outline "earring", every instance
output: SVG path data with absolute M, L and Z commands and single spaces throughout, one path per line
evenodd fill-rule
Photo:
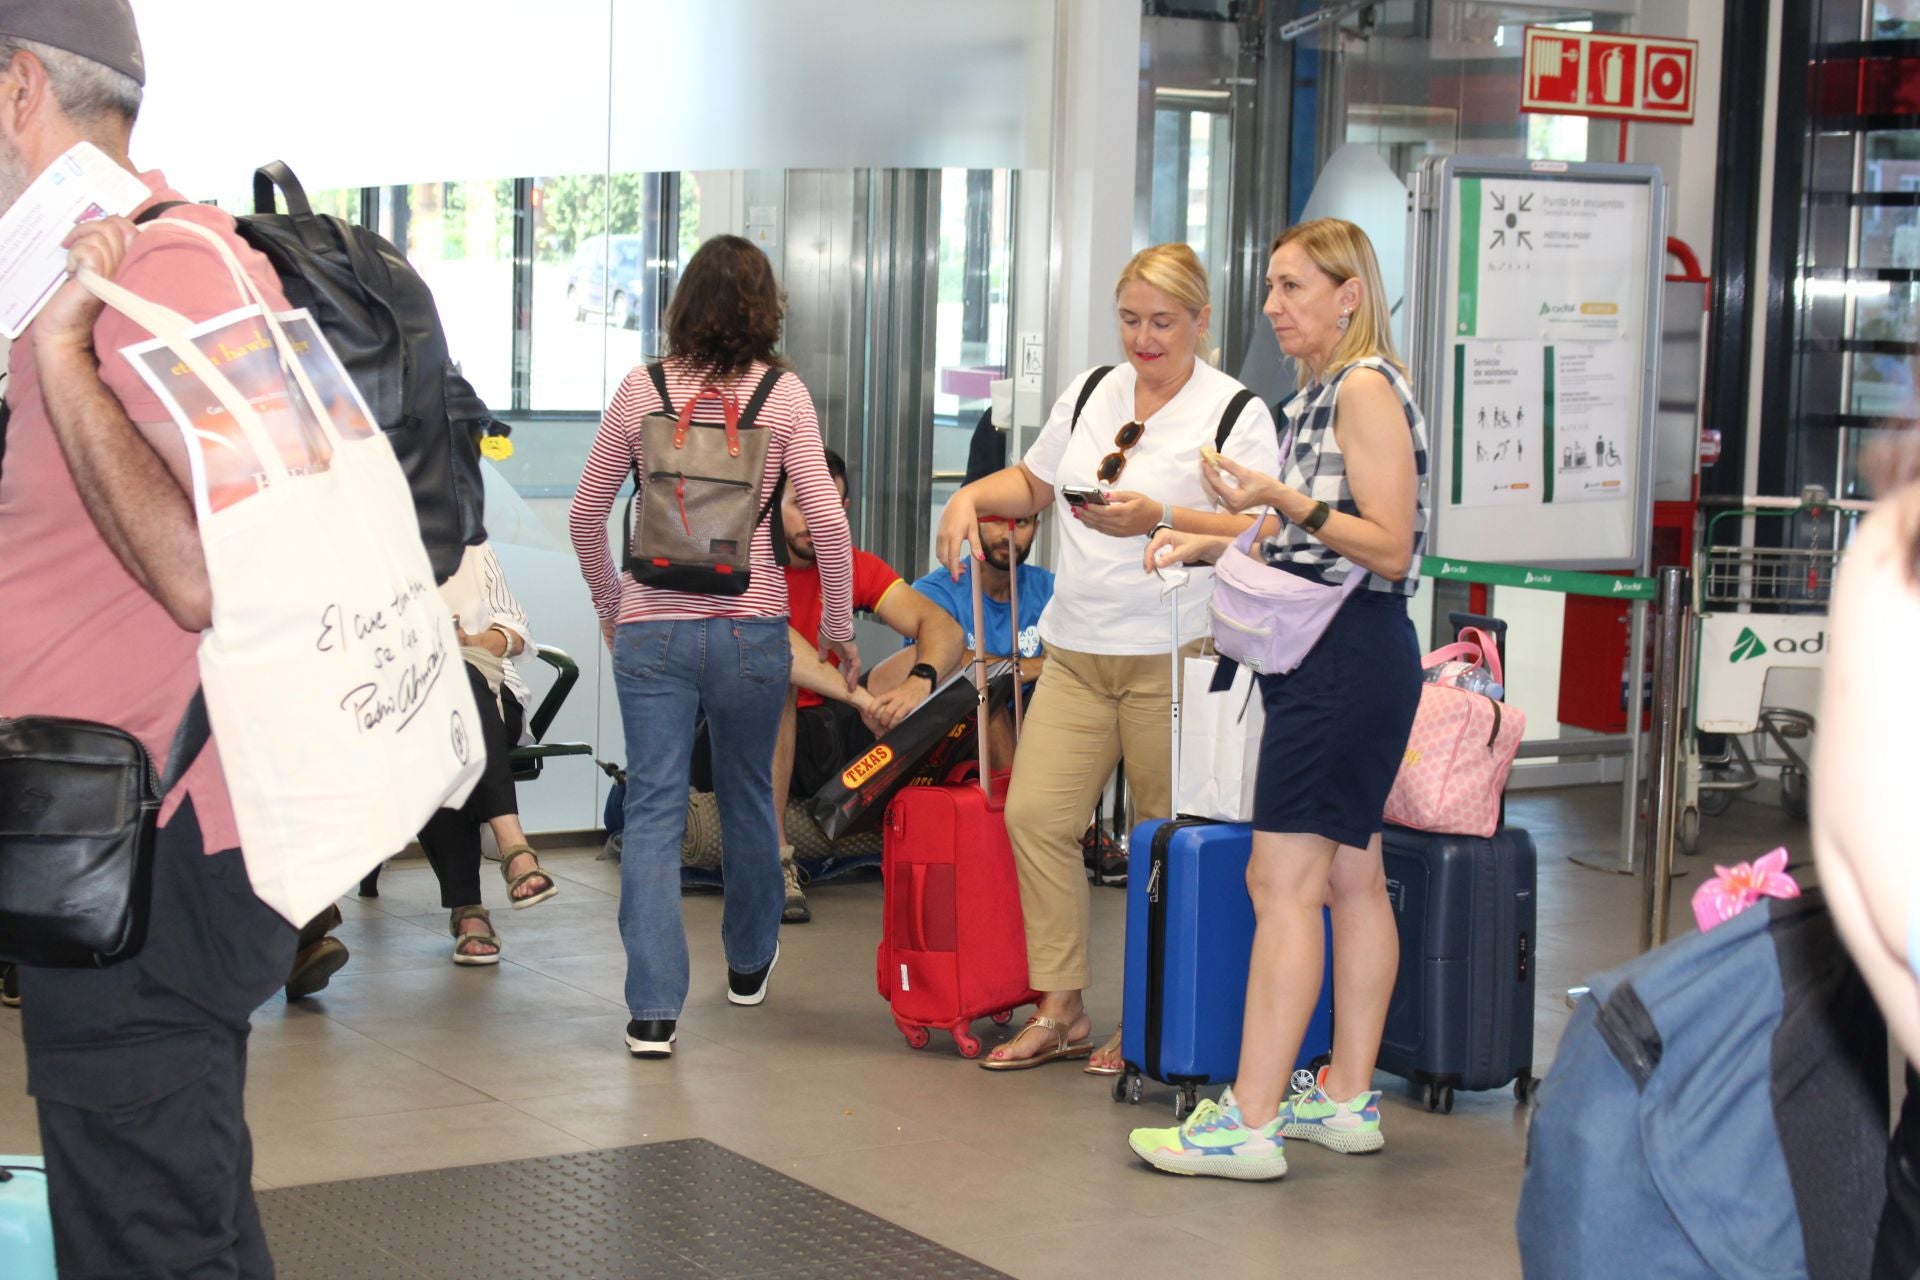
M 1349 327 L 1352 314 L 1350 310 L 1345 310 L 1341 314 L 1337 323 L 1340 331 L 1345 332 Z

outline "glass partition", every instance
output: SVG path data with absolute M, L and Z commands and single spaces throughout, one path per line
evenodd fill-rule
M 910 576 L 926 564 L 934 506 L 958 481 L 991 384 L 1007 374 L 1016 297 L 1031 310 L 1022 328 L 1045 330 L 1044 288 L 1016 293 L 1013 227 L 1036 222 L 1021 200 L 1046 202 L 1054 112 L 1055 6 L 1052 0 L 975 0 L 963 6 L 876 0 L 702 0 L 551 0 L 534 23 L 510 0 L 469 0 L 453 23 L 442 7 L 334 0 L 327 24 L 308 24 L 266 64 L 240 53 L 246 42 L 190 23 L 152 22 L 144 33 L 155 74 L 134 151 L 162 159 L 183 191 L 244 211 L 252 164 L 282 157 L 301 177 L 318 211 L 375 228 L 401 249 L 434 292 L 453 357 L 512 434 L 513 456 L 489 464 L 489 528 L 538 638 L 581 657 L 584 677 L 551 734 L 596 741 L 602 758 L 618 758 L 618 731 L 595 622 L 567 548 L 566 512 L 606 402 L 625 374 L 663 349 L 662 318 L 683 264 L 711 234 L 744 234 L 765 248 L 788 295 L 785 352 L 812 392 L 827 440 L 851 459 L 857 479 L 855 537 Z M 586 763 L 561 760 L 521 801 L 531 830 L 595 826 L 600 776 Z M 233 101 L 281 101 L 287 84 L 339 84 L 342 66 L 379 91 L 330 93 L 324 110 L 233 113 Z M 378 27 L 384 39 L 369 45 L 355 34 Z M 219 64 L 220 78 L 181 73 Z

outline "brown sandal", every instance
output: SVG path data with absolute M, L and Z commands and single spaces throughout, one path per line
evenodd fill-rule
M 453 909 L 450 920 L 450 934 L 454 938 L 453 963 L 464 966 L 491 966 L 500 963 L 500 939 L 491 931 L 490 914 L 484 906 L 471 905 Z M 461 926 L 466 920 L 478 918 L 487 926 L 484 932 L 462 931 Z M 490 945 L 495 949 L 488 953 L 479 953 L 462 950 L 470 943 Z
M 507 885 L 511 907 L 516 910 L 526 908 L 551 898 L 558 892 L 558 886 L 552 875 L 541 867 L 536 852 L 531 846 L 522 844 L 503 851 L 500 864 L 503 877 Z M 543 891 L 520 898 L 514 896 L 515 892 L 529 880 L 536 877 L 546 882 L 547 888 Z M 534 866 L 516 876 L 509 874 L 509 869 L 515 859 L 523 855 L 532 857 Z
M 1020 1032 L 1015 1035 L 1015 1040 L 1028 1029 L 1037 1026 L 1046 1031 L 1051 1031 L 1056 1038 L 1054 1047 L 1026 1058 L 1016 1059 L 1000 1059 L 984 1058 L 978 1063 L 981 1068 L 991 1071 L 1011 1071 L 1029 1069 L 1055 1061 L 1087 1057 L 1092 1051 L 1091 1040 L 1070 1041 L 1066 1024 L 1052 1018 L 1037 1014 L 1029 1017 Z

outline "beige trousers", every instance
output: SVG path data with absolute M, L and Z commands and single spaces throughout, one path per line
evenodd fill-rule
M 1088 985 L 1089 884 L 1085 874 L 1081 842 L 1099 794 L 1122 759 L 1137 821 L 1168 816 L 1170 809 L 1170 676 L 1168 655 L 1093 655 L 1050 646 L 1016 752 L 1005 817 L 1018 871 L 1028 950 L 1029 982 L 1038 991 L 1079 991 Z M 1198 640 L 1187 651 L 1198 653 Z

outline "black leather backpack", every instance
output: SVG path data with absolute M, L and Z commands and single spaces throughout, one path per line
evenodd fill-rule
M 254 174 L 254 214 L 237 218 L 238 234 L 272 263 L 291 306 L 310 310 L 391 443 L 411 488 L 421 532 L 437 581 L 445 581 L 458 567 L 465 547 L 485 540 L 483 482 L 470 431 L 493 420 L 489 411 L 452 362 L 431 291 L 399 249 L 373 231 L 314 211 L 289 166 L 276 160 Z M 287 213 L 277 213 L 275 188 L 284 193 Z

